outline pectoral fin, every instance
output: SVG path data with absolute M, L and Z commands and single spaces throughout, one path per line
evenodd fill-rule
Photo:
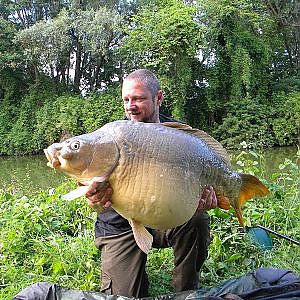
M 141 224 L 131 219 L 130 218 L 129 222 L 132 228 L 135 240 L 138 246 L 144 253 L 148 254 L 152 246 L 153 241 L 153 237 L 145 227 Z
M 78 198 L 85 195 L 89 187 L 90 186 L 81 186 L 76 189 L 62 196 L 62 199 L 68 201 L 70 201 Z
M 231 205 L 230 206 L 230 201 L 226 196 L 222 195 L 217 195 L 218 204 L 216 205 L 219 207 L 226 210 L 229 210 Z

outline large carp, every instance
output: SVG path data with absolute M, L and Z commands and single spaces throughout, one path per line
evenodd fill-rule
M 60 143 L 55 143 L 44 150 L 50 167 L 61 170 L 73 177 L 85 186 L 68 195 L 73 198 L 83 195 L 95 176 L 107 179 L 113 189 L 111 201 L 113 208 L 130 222 L 138 246 L 146 253 L 150 250 L 152 243 L 152 237 L 145 227 L 160 229 L 172 228 L 182 224 L 190 219 L 197 209 L 199 198 L 206 186 L 213 186 L 218 199 L 218 206 L 223 207 L 226 203 L 231 205 L 236 211 L 240 223 L 243 227 L 241 207 L 247 200 L 255 196 L 265 196 L 269 190 L 254 176 L 235 172 L 231 169 L 227 153 L 223 147 L 215 140 L 204 132 L 179 123 L 147 123 L 127 121 L 115 121 L 107 124 L 94 132 L 74 137 Z

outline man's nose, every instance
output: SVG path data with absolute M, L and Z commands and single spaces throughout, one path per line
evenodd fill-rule
M 135 108 L 136 106 L 136 101 L 132 99 L 129 99 L 127 103 L 127 108 L 131 109 L 129 108 Z

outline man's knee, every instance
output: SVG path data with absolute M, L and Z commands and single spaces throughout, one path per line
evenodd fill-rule
M 107 294 L 118 294 L 123 296 L 136 297 L 143 297 L 147 296 L 148 286 L 148 279 L 145 271 L 146 259 L 146 255 L 140 250 L 135 241 L 132 231 L 118 235 L 99 238 L 95 240 L 95 244 L 101 251 L 102 286 L 101 291 Z

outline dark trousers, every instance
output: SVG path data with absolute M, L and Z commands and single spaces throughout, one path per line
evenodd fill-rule
M 119 295 L 131 297 L 147 297 L 149 284 L 145 268 L 147 258 L 146 254 L 139 249 L 134 239 L 132 231 L 128 231 L 118 235 L 95 238 L 95 244 L 101 251 L 102 275 L 102 286 L 101 291 L 107 294 L 114 295 Z M 153 245 L 154 248 L 161 248 L 172 247 L 174 252 L 173 286 L 175 292 L 195 289 L 199 288 L 199 272 L 202 265 L 207 257 L 207 249 L 210 242 L 209 215 L 206 213 L 197 213 L 186 223 L 171 230 L 162 231 L 149 229 L 154 238 Z

